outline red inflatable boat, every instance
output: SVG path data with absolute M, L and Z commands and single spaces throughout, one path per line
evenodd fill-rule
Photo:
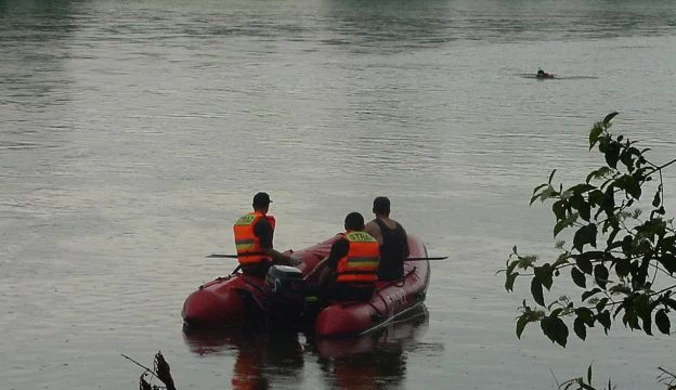
M 288 324 L 313 323 L 316 336 L 323 337 L 353 336 L 367 333 L 386 325 L 423 304 L 429 282 L 430 270 L 429 261 L 407 261 L 404 265 L 404 280 L 399 282 L 377 282 L 376 291 L 370 301 L 362 302 L 351 301 L 345 302 L 333 302 L 318 310 L 307 310 L 308 305 L 301 286 L 295 292 L 293 283 L 284 282 L 285 294 L 279 294 L 282 286 L 271 280 L 265 280 L 236 272 L 226 277 L 220 277 L 199 287 L 199 289 L 188 296 L 183 306 L 182 315 L 186 329 L 192 329 L 200 327 L 223 327 L 263 318 L 284 321 Z M 300 284 L 304 283 L 303 277 L 308 275 L 329 253 L 332 243 L 341 236 L 335 236 L 330 239 L 305 249 L 293 252 L 294 256 L 302 259 L 303 263 L 298 268 L 278 266 L 280 272 L 285 273 L 289 281 L 295 277 Z M 427 257 L 427 251 L 422 241 L 413 236 L 409 236 L 410 258 Z

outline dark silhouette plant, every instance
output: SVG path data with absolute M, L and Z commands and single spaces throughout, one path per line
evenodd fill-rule
M 562 184 L 557 187 L 551 184 L 556 170 L 552 171 L 547 182 L 536 187 L 531 198 L 531 204 L 538 200 L 551 202 L 555 221 L 553 229 L 554 238 L 567 229 L 575 229 L 571 245 L 559 240 L 555 246 L 562 252 L 554 261 L 538 265 L 537 256 L 521 256 L 515 246 L 506 264 L 505 275 L 505 289 L 512 291 L 517 276 L 530 276 L 530 292 L 537 306 L 531 308 L 524 299 L 516 326 L 516 333 L 519 338 L 528 323 L 539 322 L 544 334 L 552 341 L 565 347 L 570 333 L 564 318 L 573 318 L 573 331 L 583 341 L 587 336 L 587 329 L 599 323 L 607 333 L 618 317 L 626 327 L 642 330 L 652 336 L 653 323 L 661 333 L 669 334 L 671 330 L 670 312 L 676 309 L 674 274 L 676 270 L 676 236 L 672 219 L 666 219 L 662 171 L 676 160 L 658 166 L 645 158 L 648 149 L 638 149 L 634 141 L 610 134 L 611 121 L 618 113 L 613 112 L 594 125 L 589 135 L 590 150 L 596 146 L 605 158 L 605 165 L 590 172 L 584 181 L 564 189 Z M 565 296 L 546 302 L 544 291 L 552 288 L 555 278 L 567 274 L 581 291 L 578 303 Z M 645 188 L 655 177 L 658 181 L 652 200 L 648 218 L 643 218 L 643 209 L 636 207 L 644 194 Z M 665 277 L 659 277 L 664 287 L 657 287 L 658 273 Z
M 588 173 L 584 181 L 564 189 L 562 183 L 557 187 L 551 183 L 557 170 L 552 171 L 547 182 L 535 187 L 530 202 L 531 206 L 535 201 L 550 202 L 555 219 L 553 234 L 555 238 L 563 231 L 572 232 L 572 244 L 561 240 L 554 246 L 562 252 L 552 261 L 541 264 L 535 255 L 521 255 L 515 245 L 504 268 L 506 290 L 512 293 L 517 277 L 530 277 L 530 293 L 536 305 L 530 306 L 524 298 L 516 324 L 516 335 L 520 338 L 527 324 L 539 323 L 542 331 L 551 341 L 565 348 L 570 332 L 568 323 L 572 318 L 572 330 L 582 340 L 586 340 L 588 328 L 601 325 L 607 335 L 613 324 L 620 320 L 626 328 L 641 330 L 648 335 L 653 335 L 653 324 L 662 334 L 671 334 L 670 314 L 676 309 L 676 236 L 672 217 L 667 219 L 664 204 L 663 170 L 676 162 L 676 158 L 659 166 L 646 158 L 647 149 L 639 149 L 636 144 L 623 136 L 610 133 L 611 121 L 618 113 L 613 112 L 594 125 L 589 134 L 589 150 L 596 148 L 604 157 L 605 165 Z M 564 295 L 547 301 L 545 291 L 550 291 L 557 277 L 568 276 L 579 290 L 579 300 Z M 591 378 L 592 369 L 589 365 L 587 378 L 574 378 L 563 383 L 558 387 L 593 390 Z M 674 375 L 660 367 L 662 374 L 659 380 L 673 390 Z M 649 207 L 639 208 L 639 203 L 649 190 L 652 199 Z M 615 388 L 609 380 L 607 389 Z

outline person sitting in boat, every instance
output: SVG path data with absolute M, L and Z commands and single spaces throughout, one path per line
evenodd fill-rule
M 295 265 L 300 264 L 300 260 L 292 256 L 281 253 L 273 248 L 273 237 L 276 221 L 272 215 L 268 215 L 269 207 L 272 202 L 268 193 L 260 192 L 253 197 L 253 212 L 248 213 L 237 220 L 233 227 L 236 249 L 239 263 L 243 273 L 265 278 L 269 268 L 272 264 Z
M 544 72 L 542 69 L 539 69 L 537 73 L 536 78 L 540 79 L 553 78 L 554 78 L 554 76 L 553 74 Z
M 373 212 L 376 218 L 365 225 L 365 231 L 375 238 L 378 242 L 380 246 L 380 261 L 378 271 L 379 280 L 402 280 L 404 269 L 404 260 L 408 257 L 409 253 L 407 234 L 402 225 L 393 219 L 389 217 L 390 213 L 391 203 L 387 197 L 379 196 L 374 199 L 373 204 Z
M 325 261 L 326 267 L 322 272 L 319 283 L 321 295 L 327 300 L 369 300 L 373 293 L 374 284 L 378 279 L 377 271 L 379 262 L 380 254 L 378 241 L 364 230 L 364 218 L 359 212 L 351 212 L 346 216 L 344 224 L 346 232 L 341 234 L 342 237 L 333 243 L 329 255 Z

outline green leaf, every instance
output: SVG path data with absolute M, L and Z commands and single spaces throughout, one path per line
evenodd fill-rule
M 633 236 L 629 235 L 627 235 L 623 237 L 621 245 L 622 250 L 625 255 L 629 255 L 632 253 L 634 246 L 633 240 Z
M 574 195 L 580 195 L 585 193 L 591 190 L 596 189 L 596 187 L 587 183 L 581 183 L 573 186 L 566 190 L 565 192 L 570 193 Z
M 551 341 L 556 343 L 560 345 L 565 348 L 569 332 L 568 328 L 562 320 L 557 316 L 550 316 L 544 317 L 541 321 L 541 328 L 543 332 Z
M 659 309 L 655 316 L 655 323 L 660 331 L 661 333 L 669 335 L 670 333 L 670 321 L 665 309 Z
M 597 142 L 599 137 L 603 131 L 603 128 L 600 123 L 597 123 L 591 130 L 589 136 L 589 150 L 591 150 Z
M 657 208 L 658 207 L 661 205 L 661 198 L 660 194 L 662 185 L 660 184 L 659 188 L 656 192 L 654 196 L 654 198 L 652 202 L 652 206 Z
M 603 121 L 603 124 L 607 126 L 609 125 L 611 120 L 620 113 L 616 112 L 612 112 L 605 117 Z
M 556 169 L 554 169 L 550 174 L 548 180 L 548 184 L 551 185 L 552 180 L 556 172 Z
M 599 206 L 603 203 L 605 196 L 604 192 L 600 190 L 595 190 L 591 192 L 590 192 L 588 196 L 588 203 L 592 206 Z
M 538 193 L 532 196 L 529 204 L 532 205 L 532 204 L 535 200 L 539 199 L 544 202 L 547 198 L 548 199 L 558 196 L 560 194 L 550 185 L 547 186 L 547 187 L 543 189 Z
M 660 204 L 662 204 L 662 199 L 660 196 L 660 192 L 658 191 L 655 192 L 655 196 L 653 199 L 653 207 L 660 207 Z
M 584 273 L 579 270 L 578 268 L 574 267 L 571 270 L 571 276 L 573 280 L 576 285 L 582 288 L 586 288 L 586 279 Z
M 627 258 L 618 258 L 615 262 L 615 268 L 616 272 L 619 277 L 626 277 L 631 271 L 631 263 L 629 259 Z
M 517 259 L 518 260 L 513 260 L 512 262 L 508 264 L 506 271 L 507 275 L 510 275 L 519 263 L 521 261 Z
M 575 309 L 575 311 L 577 318 L 584 322 L 588 327 L 593 327 L 594 323 L 594 315 L 592 311 L 588 308 L 586 307 L 579 307 Z
M 596 283 L 603 289 L 605 289 L 608 281 L 609 273 L 608 269 L 602 264 L 597 264 L 594 268 L 594 274 Z
M 671 308 L 671 309 L 676 310 L 676 300 L 674 300 L 670 298 L 666 298 L 665 300 L 664 298 L 664 303 Z
M 592 264 L 589 258 L 585 256 L 580 255 L 575 257 L 576 264 L 579 269 L 583 271 L 583 272 L 591 275 L 592 274 L 593 268 Z
M 646 311 L 641 314 L 640 316 L 643 322 L 643 329 L 646 334 L 652 336 L 652 329 L 651 331 L 652 326 L 652 322 L 651 311 L 646 310 Z
M 676 273 L 676 256 L 669 254 L 665 254 L 658 258 L 658 260 L 670 274 L 672 274 Z
M 609 177 L 613 174 L 613 170 L 606 166 L 604 166 L 600 168 L 589 173 L 585 181 L 588 184 L 592 180 L 604 179 Z
M 604 309 L 609 300 L 607 297 L 599 300 L 596 305 L 596 308 L 598 312 L 602 312 Z
M 589 221 L 590 217 L 590 205 L 584 198 L 581 194 L 575 194 L 570 198 L 569 202 L 572 207 L 578 211 L 580 215 L 584 220 Z
M 533 195 L 535 195 L 538 191 L 539 190 L 543 188 L 548 186 L 548 185 L 546 182 L 535 187 L 533 191 Z
M 519 339 L 520 339 L 522 334 L 525 327 L 530 321 L 531 315 L 530 317 L 529 313 L 524 313 L 518 318 L 516 328 L 516 334 Z
M 577 219 L 579 214 L 577 213 L 572 213 L 564 220 L 557 222 L 554 228 L 554 237 L 556 237 L 564 228 L 568 227 L 573 226 L 573 225 Z
M 610 251 L 617 248 L 621 246 L 621 242 L 619 241 L 613 241 L 616 237 L 619 232 L 619 229 L 613 229 L 613 230 L 609 235 L 607 241 L 607 246 L 606 250 Z
M 582 253 L 584 244 L 589 244 L 594 247 L 596 247 L 597 226 L 594 223 L 584 226 L 577 230 L 574 236 L 573 241 L 573 247 Z
M 638 149 L 632 147 L 632 148 L 625 149 L 625 150 L 620 153 L 620 161 L 626 166 L 628 171 L 631 172 L 633 171 L 635 167 L 634 160 L 636 159 L 632 158 L 638 154 Z M 620 136 L 617 141 L 621 141 Z
M 559 221 L 564 220 L 566 217 L 566 213 L 568 206 L 566 202 L 562 200 L 561 200 L 554 202 L 552 206 L 552 210 L 558 222 Z
M 635 177 L 631 176 L 625 176 L 624 184 L 623 182 L 625 191 L 635 199 L 639 199 L 642 193 L 641 186 L 639 182 Z
M 546 263 L 541 266 L 534 268 L 534 272 L 535 278 L 537 278 L 543 286 L 549 290 L 553 282 L 553 276 L 552 278 L 553 270 L 549 263 Z
M 599 323 L 601 323 L 604 328 L 604 333 L 605 331 L 606 335 L 611 326 L 611 323 L 610 312 L 606 310 L 597 315 L 596 318 Z
M 574 331 L 577 336 L 582 340 L 586 340 L 586 327 L 584 321 L 577 317 L 574 321 Z
M 555 224 L 553 232 L 553 236 L 556 237 L 561 231 L 567 227 L 572 226 L 572 222 L 570 222 L 566 220 L 563 220 L 559 221 Z
M 607 164 L 612 168 L 617 169 L 617 163 L 619 159 L 619 154 L 621 150 L 621 145 L 615 141 L 611 141 L 608 145 L 604 153 Z
M 592 289 L 592 290 L 584 292 L 581 296 L 581 300 L 584 301 L 589 298 L 598 293 L 602 291 L 602 290 L 598 288 L 597 288 Z
M 516 272 L 506 276 L 505 288 L 508 292 L 512 292 L 513 291 L 513 287 L 516 277 L 520 275 L 518 274 L 520 273 Z
M 537 278 L 533 278 L 531 282 L 531 293 L 534 299 L 539 305 L 544 306 L 545 306 L 543 292 L 543 288 L 542 284 Z

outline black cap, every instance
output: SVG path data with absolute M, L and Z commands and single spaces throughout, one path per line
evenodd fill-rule
M 264 207 L 269 205 L 272 201 L 267 193 L 263 192 L 259 192 L 254 196 L 253 201 L 253 206 L 254 208 L 259 207 Z

